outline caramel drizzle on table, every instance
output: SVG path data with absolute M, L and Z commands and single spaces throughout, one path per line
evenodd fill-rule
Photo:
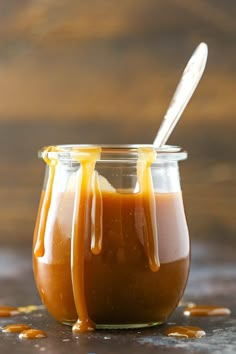
M 13 324 L 3 327 L 2 332 L 7 333 L 19 333 L 19 338 L 22 339 L 34 339 L 43 338 L 47 337 L 47 334 L 43 331 L 39 329 L 31 328 L 30 326 L 23 324 Z
M 230 309 L 229 309 L 225 307 L 210 305 L 197 305 L 193 306 L 190 306 L 185 308 L 183 312 L 185 316 L 221 316 L 230 315 L 231 313 Z
M 2 330 L 3 333 L 20 333 L 18 338 L 25 339 L 32 339 L 43 338 L 47 337 L 47 334 L 41 330 L 33 328 L 32 328 L 28 325 L 20 323 L 15 323 L 3 327 Z M 0 306 L 0 317 L 6 317 L 18 315 L 24 312 L 22 311 L 23 307 Z M 31 306 L 25 307 L 23 308 L 27 309 L 29 307 L 33 308 L 32 304 Z M 36 308 L 36 306 L 33 307 Z
M 25 324 L 17 323 L 15 324 L 8 325 L 4 327 L 3 327 L 2 331 L 6 333 L 20 333 L 24 331 L 25 330 L 31 329 L 29 328 L 31 327 Z
M 45 250 L 44 243 L 45 233 L 48 215 L 50 207 L 52 196 L 53 184 L 55 175 L 55 171 L 57 163 L 57 159 L 49 159 L 48 154 L 50 152 L 55 152 L 56 148 L 52 146 L 46 149 L 43 153 L 43 158 L 46 163 L 47 163 L 49 170 L 49 175 L 48 177 L 46 186 L 44 199 L 43 199 L 38 228 L 37 233 L 38 233 L 36 242 L 34 250 L 34 253 L 36 257 L 43 257 L 44 255 Z
M 18 308 L 17 307 L 5 306 L 0 306 L 0 317 L 7 317 L 14 316 L 20 314 L 20 312 Z
M 156 208 L 154 191 L 151 172 L 151 164 L 155 161 L 156 157 L 156 151 L 152 148 L 142 148 L 144 147 L 138 149 L 137 174 L 138 181 L 139 187 L 139 193 L 144 195 L 143 201 L 144 211 L 146 226 L 143 231 L 144 237 L 144 241 L 146 246 L 149 265 L 150 269 L 154 272 L 158 271 L 160 267 L 160 263 L 158 251 L 158 240 L 156 218 Z
M 205 331 L 199 327 L 187 326 L 173 326 L 168 328 L 164 331 L 164 333 L 165 335 L 170 337 L 187 338 L 200 338 L 206 335 Z
M 28 306 L 20 307 L 4 306 L 0 306 L 0 317 L 6 317 L 15 316 L 24 313 L 29 313 L 37 310 L 43 307 L 44 308 L 42 305 L 38 306 L 34 305 L 30 305 Z
M 22 339 L 36 339 L 43 338 L 47 337 L 47 335 L 44 331 L 37 329 L 30 328 L 30 329 L 23 330 L 19 335 L 19 338 Z

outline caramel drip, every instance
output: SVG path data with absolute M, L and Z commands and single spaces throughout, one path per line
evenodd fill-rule
M 43 338 L 47 337 L 47 334 L 41 330 L 37 329 L 28 329 L 23 331 L 19 334 L 19 338 L 22 339 L 34 339 Z
M 101 251 L 102 247 L 102 237 L 103 233 L 102 222 L 102 195 L 99 183 L 99 176 L 97 172 L 98 171 L 94 171 L 93 176 L 93 187 L 92 214 L 92 220 L 91 241 L 91 250 L 94 255 L 98 255 Z
M 200 338 L 206 335 L 205 331 L 199 327 L 187 326 L 174 326 L 166 329 L 164 333 L 167 336 L 171 337 L 188 338 Z
M 139 148 L 138 150 L 139 156 L 137 164 L 137 174 L 139 186 L 139 192 L 144 196 L 143 200 L 144 212 L 146 222 L 146 226 L 144 230 L 144 237 L 149 263 L 150 269 L 154 272 L 158 271 L 160 267 L 160 264 L 158 252 L 158 240 L 156 220 L 156 208 L 154 190 L 152 181 L 151 170 L 151 164 L 155 161 L 156 155 L 154 149 L 150 148 Z
M 184 310 L 184 315 L 187 316 L 221 316 L 230 315 L 231 313 L 230 309 L 224 307 L 208 305 L 198 305 L 196 306 L 186 307 Z
M 80 333 L 91 331 L 95 329 L 95 323 L 90 319 L 88 314 L 85 294 L 84 273 L 84 266 L 85 244 L 86 239 L 89 239 L 89 233 L 90 229 L 88 225 L 91 215 L 90 204 L 92 179 L 96 162 L 99 158 L 101 149 L 98 147 L 81 150 L 85 152 L 90 156 L 80 157 L 79 156 L 80 168 L 77 172 L 77 177 L 75 195 L 74 210 L 71 246 L 71 272 L 72 282 L 75 304 L 78 316 L 78 320 L 73 327 L 73 332 Z
M 4 306 L 0 306 L 0 317 L 8 317 L 20 314 L 20 312 L 17 307 Z
M 2 331 L 6 333 L 20 333 L 24 331 L 25 330 L 27 330 L 31 328 L 27 325 L 23 324 L 20 324 L 16 323 L 18 324 L 13 324 L 3 327 Z
M 38 233 L 36 242 L 34 250 L 34 253 L 36 257 L 43 257 L 45 252 L 44 243 L 45 232 L 48 215 L 51 202 L 52 192 L 56 166 L 57 164 L 57 160 L 55 159 L 49 159 L 48 156 L 48 152 L 52 152 L 56 151 L 56 148 L 52 146 L 45 150 L 43 156 L 44 161 L 48 164 L 49 168 L 49 174 L 45 191 L 45 193 L 42 205 L 38 229 Z

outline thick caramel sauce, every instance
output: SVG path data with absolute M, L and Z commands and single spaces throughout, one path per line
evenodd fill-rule
M 92 209 L 91 211 L 92 217 L 91 244 L 91 250 L 94 255 L 99 255 L 102 249 L 102 237 L 103 233 L 102 224 L 102 217 L 103 213 L 102 208 L 102 195 L 99 183 L 99 178 L 98 174 L 95 170 L 93 174 L 92 187 Z
M 98 174 L 95 170 L 96 161 L 100 159 L 101 147 L 82 147 L 79 152 L 78 160 L 81 168 L 77 171 L 76 178 L 75 196 L 74 207 L 73 220 L 71 244 L 71 276 L 75 306 L 79 320 L 73 325 L 73 331 L 77 333 L 86 332 L 94 330 L 96 326 L 94 322 L 89 318 L 87 307 L 85 292 L 85 275 L 84 268 L 85 246 L 87 240 L 91 238 L 91 253 L 98 256 L 102 250 L 102 195 L 99 184 L 99 179 Z M 139 188 L 139 193 L 143 198 L 143 202 L 145 218 L 145 225 L 143 226 L 144 242 L 150 269 L 154 272 L 159 271 L 160 265 L 158 251 L 158 247 L 155 198 L 150 167 L 156 157 L 154 149 L 150 148 L 140 148 L 138 152 L 139 156 L 137 164 L 137 172 Z M 48 158 L 48 152 L 56 151 L 56 148 L 50 146 L 45 152 L 43 157 L 49 168 L 49 174 L 44 196 L 41 202 L 41 215 L 39 219 L 37 229 L 38 229 L 34 253 L 36 257 L 43 257 L 44 253 L 44 236 L 53 190 L 53 185 L 57 160 Z
M 77 173 L 77 177 L 75 195 L 75 199 L 71 246 L 71 276 L 76 309 L 79 318 L 73 327 L 73 332 L 80 333 L 91 331 L 95 329 L 95 323 L 90 319 L 88 314 L 85 294 L 84 279 L 84 259 L 85 241 L 89 238 L 91 230 L 88 224 L 91 214 L 91 194 L 94 171 L 96 162 L 99 158 L 101 149 L 97 147 L 84 152 L 89 152 L 89 156 L 80 157 L 79 161 L 81 166 Z M 95 227 L 93 239 L 95 239 L 94 244 L 95 250 L 99 243 L 96 239 L 96 229 Z M 84 194 L 79 192 L 84 190 Z M 98 236 L 100 240 L 100 233 Z
M 43 338 L 47 337 L 46 333 L 41 330 L 37 329 L 28 329 L 23 331 L 19 334 L 19 338 L 22 339 L 34 339 Z
M 156 214 L 155 198 L 153 186 L 152 181 L 151 170 L 150 168 L 152 163 L 155 161 L 156 155 L 155 151 L 151 148 L 139 148 L 139 156 L 137 164 L 137 174 L 140 191 L 141 194 L 146 196 L 146 198 L 143 198 L 144 210 L 147 225 L 144 231 L 145 242 L 150 269 L 155 272 L 159 270 L 160 264 L 158 253 L 158 239 L 157 235 Z
M 18 324 L 13 324 L 3 327 L 2 331 L 6 333 L 20 333 L 24 331 L 25 330 L 31 329 L 30 328 L 30 326 L 24 324 L 20 324 L 16 323 Z
M 165 335 L 170 337 L 187 338 L 200 338 L 206 335 L 205 331 L 199 327 L 187 326 L 173 326 L 168 328 L 167 328 L 164 333 Z
M 0 306 L 0 317 L 8 317 L 20 314 L 20 312 L 17 307 L 4 306 Z
M 194 306 L 186 307 L 183 312 L 185 316 L 221 316 L 230 315 L 231 313 L 230 309 L 223 307 L 219 306 L 207 305 L 196 305 Z
M 122 193 L 106 190 L 103 179 L 99 176 L 100 184 L 102 189 L 103 229 L 102 252 L 95 256 L 91 253 L 91 246 L 90 239 L 86 240 L 84 271 L 86 304 L 90 318 L 97 324 L 122 324 L 164 322 L 168 314 L 172 312 L 182 295 L 188 274 L 189 262 L 188 236 L 183 211 L 181 193 L 155 194 L 158 222 L 159 254 L 161 266 L 158 272 L 150 271 L 143 233 L 145 222 L 143 206 L 143 196 L 139 193 Z M 45 233 L 50 233 L 50 237 L 45 242 L 45 254 L 44 258 L 34 257 L 34 270 L 37 286 L 42 299 L 52 316 L 59 322 L 74 324 L 77 318 L 71 279 L 71 233 L 74 198 L 74 193 L 71 189 L 62 194 L 52 196 L 58 198 L 60 211 L 56 216 L 54 211 L 57 207 L 56 202 L 49 213 L 56 217 L 51 222 L 54 226 Z
M 49 147 L 48 149 L 44 151 L 43 160 L 48 164 L 49 168 L 49 174 L 45 191 L 45 195 L 42 204 L 40 219 L 39 218 L 38 234 L 37 241 L 34 249 L 34 253 L 36 257 L 42 257 L 44 254 L 44 237 L 48 214 L 51 202 L 52 192 L 56 166 L 57 164 L 57 160 L 48 158 L 47 154 L 56 150 L 54 147 Z

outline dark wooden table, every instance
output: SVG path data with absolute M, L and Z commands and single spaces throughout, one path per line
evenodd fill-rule
M 235 250 L 236 242 L 226 243 L 199 243 L 194 241 L 192 248 L 192 263 L 189 281 L 183 300 L 204 304 L 215 304 L 229 307 L 233 313 L 229 316 L 223 317 L 206 317 L 184 318 L 181 306 L 176 310 L 166 325 L 154 328 L 138 330 L 110 331 L 97 331 L 93 333 L 73 336 L 70 327 L 64 326 L 54 321 L 44 308 L 37 311 L 11 318 L 0 319 L 0 326 L 18 322 L 22 322 L 47 331 L 48 338 L 28 341 L 20 340 L 16 334 L 8 334 L 0 333 L 0 353 L 22 354 L 32 354 L 44 352 L 49 354 L 80 353 L 84 354 L 141 353 L 224 353 L 236 353 L 236 269 Z M 22 306 L 41 303 L 35 287 L 31 264 L 31 250 L 24 247 L 20 248 L 9 247 L 0 249 L 0 304 Z M 163 332 L 166 326 L 170 324 L 201 326 L 206 332 L 206 338 L 191 340 L 164 337 Z
M 236 166 L 235 162 L 236 140 L 235 100 L 236 82 L 236 26 L 235 22 L 236 4 L 235 0 L 199 0 L 194 2 L 186 0 L 129 0 L 125 1 L 107 0 L 98 1 L 90 0 L 82 1 L 70 0 L 59 2 L 55 0 L 36 2 L 32 0 L 10 0 L 0 2 L 0 200 L 5 202 L 0 203 L 0 246 L 11 243 L 31 242 L 45 165 L 37 160 L 37 150 L 45 145 L 58 144 L 123 144 L 152 143 L 183 69 L 197 44 L 203 40 L 209 44 L 209 56 L 206 70 L 199 86 L 168 143 L 180 145 L 189 152 L 189 159 L 181 165 L 181 176 L 191 238 L 213 239 L 225 234 L 229 238 L 234 238 L 236 233 L 235 203 L 236 195 Z

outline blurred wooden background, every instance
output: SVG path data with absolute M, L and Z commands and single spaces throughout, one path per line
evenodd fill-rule
M 44 171 L 43 163 L 37 160 L 37 151 L 42 145 L 66 143 L 151 143 L 186 63 L 197 44 L 202 40 L 209 44 L 209 59 L 205 74 L 198 89 L 169 142 L 183 146 L 189 153 L 189 159 L 181 165 L 182 183 L 187 214 L 192 238 L 211 238 L 220 237 L 224 242 L 236 236 L 236 210 L 235 206 L 236 188 L 235 140 L 236 130 L 236 40 L 236 2 L 232 0 L 128 0 L 120 2 L 113 0 L 46 0 L 36 2 L 32 0 L 1 0 L 0 5 L 0 239 L 1 244 L 31 242 Z

